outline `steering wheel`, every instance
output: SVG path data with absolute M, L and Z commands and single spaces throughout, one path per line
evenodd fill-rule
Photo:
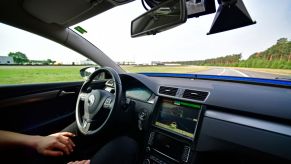
M 122 98 L 122 87 L 121 80 L 118 73 L 113 69 L 109 67 L 105 67 L 97 70 L 91 74 L 88 78 L 83 84 L 80 90 L 77 101 L 76 108 L 76 120 L 78 128 L 82 134 L 87 135 L 92 135 L 97 133 L 106 126 L 118 109 L 117 109 L 121 102 Z M 111 86 L 114 87 L 114 93 L 110 93 L 110 92 L 103 89 L 91 89 L 91 85 L 93 82 L 95 77 L 102 72 L 110 74 L 112 78 Z

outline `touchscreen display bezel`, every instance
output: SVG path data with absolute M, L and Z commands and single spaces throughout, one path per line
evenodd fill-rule
M 192 140 L 196 139 L 195 138 L 196 131 L 201 113 L 202 105 L 198 104 L 199 103 L 188 102 L 183 100 L 179 100 L 168 98 L 160 98 L 158 102 L 155 107 L 157 111 L 156 114 L 155 118 L 153 122 L 153 126 L 158 127 L 156 128 L 162 129 L 173 134 L 175 134 L 188 139 Z M 192 109 L 190 107 L 187 108 L 190 108 L 189 110 L 198 110 L 198 116 L 195 123 L 193 123 L 194 128 L 194 132 L 192 133 L 185 131 L 184 132 L 186 135 L 182 133 L 180 133 L 171 129 L 166 127 L 166 126 L 161 125 L 161 124 L 158 119 L 160 114 L 161 111 L 162 113 L 163 107 L 163 102 L 166 101 L 173 101 L 175 106 L 176 105 L 179 106 L 179 103 L 174 103 L 179 101 L 181 106 L 181 103 L 191 104 L 199 106 L 199 109 L 195 108 L 196 109 Z M 184 130 L 179 130 L 179 129 L 177 130 L 182 131 Z M 186 107 L 184 106 L 183 106 L 184 108 Z M 192 135 L 190 136 L 189 134 L 190 134 Z

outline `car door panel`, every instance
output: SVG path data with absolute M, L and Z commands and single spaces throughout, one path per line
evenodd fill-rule
M 73 122 L 75 118 L 74 115 L 76 101 L 82 82 L 73 82 L 68 83 L 39 84 L 22 85 L 8 86 L 1 86 L 0 89 L 1 94 L 0 105 L 0 129 L 9 130 L 13 131 L 26 133 L 31 134 L 47 134 L 58 131 Z

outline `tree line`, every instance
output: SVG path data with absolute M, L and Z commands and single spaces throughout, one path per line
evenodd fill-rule
M 27 56 L 23 53 L 18 51 L 19 52 L 11 52 L 7 55 L 10 57 L 12 57 L 15 64 L 22 64 L 20 65 L 26 64 L 30 64 L 45 65 L 51 65 L 55 63 L 57 61 L 50 60 L 52 59 L 42 60 L 29 60 Z
M 204 60 L 186 61 L 182 61 L 170 62 L 171 63 L 175 63 L 185 65 L 191 65 L 212 66 L 227 66 L 240 67 L 261 68 L 270 68 L 287 69 L 291 69 L 291 42 L 290 40 L 289 42 L 287 38 L 279 38 L 276 43 L 266 50 L 262 52 L 257 52 L 251 55 L 248 59 L 244 60 L 242 60 L 242 55 L 240 54 L 235 54 L 229 55 L 222 57 L 213 58 Z
M 220 57 L 203 60 L 189 61 L 188 61 L 171 62 L 171 63 L 175 63 L 185 65 L 200 65 L 217 66 L 226 66 L 226 65 L 230 66 L 236 64 L 234 63 L 238 63 L 241 58 L 241 54 L 235 54 L 231 55 L 228 55 L 224 57 Z

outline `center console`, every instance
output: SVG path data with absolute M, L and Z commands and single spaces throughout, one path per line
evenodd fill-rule
M 201 112 L 202 105 L 190 102 L 160 97 L 156 105 L 153 115 L 152 120 L 152 124 L 149 133 L 147 137 L 147 141 L 145 149 L 146 153 L 143 163 L 146 164 L 155 164 L 178 163 L 191 163 L 193 154 L 193 150 L 196 139 L 196 132 Z

